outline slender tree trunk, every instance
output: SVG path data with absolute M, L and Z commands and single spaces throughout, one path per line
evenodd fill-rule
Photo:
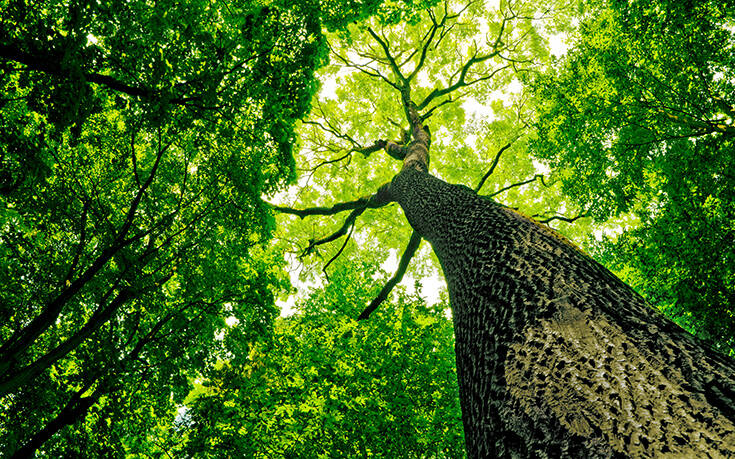
M 405 167 L 391 184 L 391 194 L 402 207 L 412 227 L 433 245 L 447 280 L 454 321 L 459 388 L 468 455 L 473 458 L 498 457 L 735 457 L 735 362 L 715 353 L 646 305 L 641 296 L 550 229 L 476 195 L 464 187 L 450 185 L 425 173 L 425 167 Z

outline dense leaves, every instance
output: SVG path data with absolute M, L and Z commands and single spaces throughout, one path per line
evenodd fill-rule
M 583 19 L 577 44 L 550 74 L 549 36 L 570 31 L 579 2 L 485 2 L 284 0 L 227 2 L 81 2 L 0 0 L 0 452 L 44 457 L 152 455 L 300 457 L 382 455 L 386 457 L 462 457 L 451 331 L 442 302 L 430 307 L 414 294 L 393 295 L 366 324 L 354 321 L 391 274 L 374 268 L 403 249 L 410 230 L 396 206 L 366 211 L 349 227 L 339 218 L 279 219 L 279 229 L 264 198 L 298 206 L 325 205 L 369 195 L 396 173 L 401 163 L 383 157 L 377 139 L 405 139 L 401 88 L 408 80 L 418 107 L 432 131 L 432 172 L 541 219 L 576 221 L 563 229 L 580 239 L 590 224 L 575 218 L 589 213 L 601 220 L 632 211 L 640 225 L 595 247 L 595 254 L 683 324 L 724 349 L 735 347 L 733 169 L 733 3 L 709 1 L 608 2 Z M 295 316 L 277 319 L 276 297 L 287 289 L 283 251 L 303 265 L 302 279 L 331 282 L 302 300 Z M 436 273 L 425 243 L 408 272 L 417 279 Z M 341 226 L 353 240 L 310 245 Z M 275 198 L 301 172 L 299 187 Z M 532 84 L 536 98 L 530 100 L 519 80 Z M 538 158 L 550 161 L 552 172 L 540 166 Z
M 733 211 L 735 156 L 733 150 L 735 103 L 732 99 L 735 67 L 735 39 L 732 28 L 734 11 L 732 2 L 696 1 L 688 2 L 660 1 L 652 2 L 612 2 L 582 24 L 577 44 L 556 72 L 534 80 L 539 115 L 538 138 L 533 146 L 535 155 L 551 160 L 552 165 L 562 170 L 565 191 L 601 219 L 616 213 L 634 212 L 642 226 L 602 245 L 600 256 L 617 269 L 624 279 L 636 287 L 654 304 L 700 336 L 715 343 L 724 350 L 733 349 L 735 287 L 733 283 L 735 215 Z
M 405 294 L 365 322 L 355 322 L 356 315 L 376 291 L 374 268 L 358 264 L 340 264 L 331 277 L 332 281 L 325 289 L 314 291 L 299 307 L 295 315 L 277 320 L 274 337 L 251 346 L 249 353 L 222 364 L 198 388 L 181 417 L 179 434 L 185 439 L 180 446 L 187 456 L 202 457 L 440 457 L 464 457 L 463 442 L 458 399 L 451 322 L 444 316 L 445 302 L 428 308 L 420 297 Z

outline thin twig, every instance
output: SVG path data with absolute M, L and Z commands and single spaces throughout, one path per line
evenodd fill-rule
M 343 243 L 341 247 L 337 252 L 325 265 L 322 270 L 328 282 L 330 282 L 329 276 L 327 270 L 327 269 L 331 264 L 333 262 L 341 255 L 350 239 L 355 226 L 355 222 L 353 221 L 348 234 Z
M 538 179 L 541 179 L 541 181 L 544 186 L 549 186 L 545 183 L 543 175 L 539 174 L 535 174 L 532 178 L 506 186 L 486 196 L 487 197 L 491 198 L 503 192 L 516 187 L 522 186 L 526 184 L 530 183 Z
M 572 223 L 581 218 L 587 217 L 587 213 L 585 212 L 580 214 L 573 217 L 568 217 L 561 215 L 555 215 L 546 219 L 540 220 L 536 220 L 540 223 L 547 224 L 552 221 L 557 220 L 563 221 L 568 223 Z M 535 218 L 542 215 L 541 214 L 537 214 L 532 217 Z

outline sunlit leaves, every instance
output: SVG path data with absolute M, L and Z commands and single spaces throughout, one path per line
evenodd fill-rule
M 381 151 L 366 155 L 359 152 L 380 138 L 407 142 L 405 114 L 398 87 L 410 80 L 412 99 L 418 106 L 432 132 L 431 172 L 448 181 L 474 187 L 487 170 L 497 151 L 507 143 L 512 143 L 483 192 L 488 194 L 532 177 L 538 169 L 526 152 L 526 119 L 529 114 L 526 97 L 518 80 L 523 72 L 536 71 L 548 63 L 547 38 L 565 24 L 574 10 L 570 4 L 562 2 L 541 6 L 525 1 L 491 5 L 480 2 L 440 3 L 419 15 L 419 20 L 392 24 L 377 18 L 351 30 L 349 37 L 330 35 L 331 65 L 322 71 L 323 86 L 307 121 L 299 129 L 301 149 L 296 162 L 301 174 L 300 183 L 285 200 L 291 206 L 328 205 L 370 194 L 396 174 L 401 166 Z M 390 206 L 361 216 L 354 232 L 355 243 L 348 243 L 345 255 L 383 261 L 387 249 L 402 250 L 409 236 L 408 228 L 400 212 Z M 544 186 L 539 183 L 512 190 L 497 197 L 500 202 L 516 207 L 533 216 L 542 212 L 575 214 L 576 206 L 562 204 L 558 188 Z M 308 218 L 297 221 L 289 217 L 287 247 L 297 254 L 308 240 L 325 236 L 341 225 L 341 216 L 328 219 Z M 318 269 L 339 250 L 339 244 L 320 249 L 321 258 L 304 259 L 307 275 L 322 276 Z M 301 242 L 293 236 L 298 234 L 306 234 Z M 420 258 L 415 265 L 426 262 Z

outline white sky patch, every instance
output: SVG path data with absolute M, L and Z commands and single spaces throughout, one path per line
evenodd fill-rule
M 321 84 L 320 95 L 327 99 L 336 99 L 336 90 L 338 86 L 337 80 L 339 76 L 335 75 L 330 75 L 321 79 Z
M 439 272 L 435 271 L 430 276 L 422 279 L 422 284 L 421 295 L 429 305 L 439 302 L 440 298 L 440 292 L 447 289 L 446 282 Z
M 94 35 L 90 34 L 89 34 L 86 36 L 87 40 L 87 46 L 92 45 L 96 45 L 98 42 L 98 40 Z
M 614 239 L 621 234 L 625 230 L 621 225 L 616 227 L 608 227 L 600 228 L 593 230 L 593 234 L 596 240 L 602 240 L 604 235 L 609 238 Z
M 550 54 L 558 58 L 564 55 L 568 50 L 570 46 L 567 41 L 567 34 L 556 34 L 549 37 L 549 46 Z
M 476 140 L 477 142 L 477 136 L 474 134 L 469 134 L 465 139 L 464 144 L 473 150 L 477 150 Z
M 440 299 L 440 292 L 447 287 L 443 277 L 436 271 L 429 276 L 421 279 L 421 288 L 420 295 L 429 305 L 437 303 Z M 397 250 L 389 249 L 389 255 L 380 267 L 387 272 L 391 277 L 398 268 L 399 258 Z M 416 279 L 408 274 L 403 277 L 399 285 L 403 286 L 409 294 L 415 293 L 415 287 Z M 424 247 L 423 251 L 427 250 Z
M 545 175 L 547 178 L 551 171 L 547 164 L 536 159 L 532 158 L 532 163 L 536 172 L 536 173 Z
M 301 280 L 299 275 L 302 267 L 300 262 L 294 254 L 285 254 L 284 258 L 287 263 L 287 268 L 292 287 L 292 291 L 285 300 L 278 298 L 275 302 L 281 311 L 280 316 L 285 317 L 292 316 L 295 312 L 296 301 L 303 297 L 304 293 L 314 288 L 322 286 L 322 282 L 316 281 L 305 281 Z
M 492 109 L 490 106 L 481 103 L 475 98 L 469 97 L 462 103 L 462 107 L 469 118 L 477 118 L 489 122 L 493 121 L 496 118 Z M 505 97 L 502 92 L 498 91 L 498 97 Z
M 399 260 L 397 254 L 397 249 L 389 249 L 389 255 L 383 263 L 379 266 L 384 270 L 389 273 L 397 271 Z
M 522 84 L 519 80 L 514 78 L 505 88 L 505 92 L 509 93 L 510 94 L 517 94 L 521 92 L 523 88 Z

